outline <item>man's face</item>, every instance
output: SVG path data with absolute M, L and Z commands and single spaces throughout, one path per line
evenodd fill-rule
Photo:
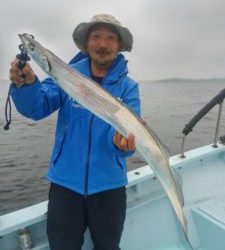
M 102 69 L 108 69 L 108 68 L 111 64 L 116 56 L 119 50 L 120 46 L 120 40 L 118 34 L 115 33 L 105 26 L 101 26 L 92 30 L 91 30 L 88 36 L 87 43 L 87 51 L 91 59 L 92 63 L 94 63 L 97 68 Z

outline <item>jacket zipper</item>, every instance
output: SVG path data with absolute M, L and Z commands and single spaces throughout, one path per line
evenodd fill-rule
M 88 193 L 88 187 L 89 171 L 89 164 L 91 155 L 91 151 L 92 137 L 92 127 L 94 116 L 93 114 L 91 117 L 89 129 L 89 135 L 88 148 L 88 152 L 86 164 L 85 180 L 85 185 L 84 196 L 87 197 Z

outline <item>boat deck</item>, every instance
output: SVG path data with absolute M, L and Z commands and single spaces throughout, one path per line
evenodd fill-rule
M 184 210 L 188 223 L 189 239 L 192 244 L 194 250 L 221 250 L 225 249 L 225 166 L 225 147 L 220 143 L 217 149 L 209 145 L 186 153 L 186 158 L 182 159 L 178 156 L 171 157 L 170 162 L 182 186 L 185 202 Z M 170 203 L 158 180 L 148 166 L 147 166 L 128 172 L 129 183 L 127 187 L 128 206 L 127 211 L 127 216 L 121 243 L 121 249 L 126 250 L 187 250 L 191 249 L 188 244 Z M 49 250 L 46 232 L 46 221 L 47 201 L 38 204 L 0 217 L 0 250 L 19 250 L 19 231 L 24 228 L 28 229 L 31 233 L 33 250 Z M 82 250 L 88 250 L 92 249 L 92 244 L 89 233 L 87 230 L 85 237 L 85 243 Z

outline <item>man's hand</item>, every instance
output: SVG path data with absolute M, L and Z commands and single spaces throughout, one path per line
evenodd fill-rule
M 14 59 L 16 60 L 12 61 L 10 70 L 9 71 L 9 77 L 11 81 L 17 85 L 26 84 L 32 84 L 35 80 L 35 75 L 32 69 L 28 63 L 27 62 L 23 69 L 21 69 L 18 67 L 19 61 L 18 59 Z
M 128 139 L 122 135 L 117 131 L 116 132 L 113 138 L 113 143 L 114 141 L 115 146 L 121 150 L 128 151 L 134 151 L 136 147 L 135 144 L 135 138 L 133 134 L 129 134 Z

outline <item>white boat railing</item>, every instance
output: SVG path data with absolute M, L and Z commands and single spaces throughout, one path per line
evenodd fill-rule
M 217 117 L 217 121 L 215 133 L 214 142 L 212 146 L 215 147 L 217 147 L 219 131 L 223 103 L 223 101 L 225 97 L 225 89 L 224 89 L 221 91 L 214 97 L 188 122 L 185 126 L 182 132 L 183 134 L 182 144 L 181 153 L 180 157 L 183 158 L 185 157 L 184 152 L 185 149 L 184 148 L 186 136 L 191 132 L 196 124 L 213 108 L 218 104 L 219 104 L 219 109 Z

